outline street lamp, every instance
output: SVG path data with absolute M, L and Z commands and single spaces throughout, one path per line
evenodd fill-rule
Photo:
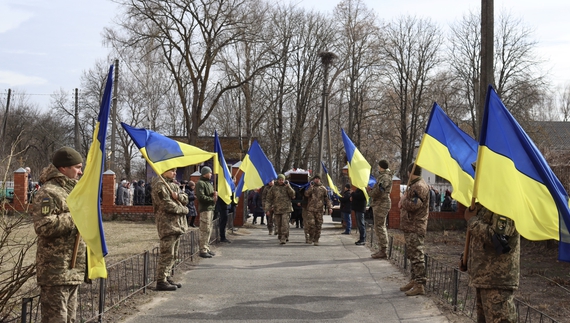
M 320 130 L 318 158 L 317 165 L 318 169 L 322 168 L 320 164 L 323 158 L 324 130 L 325 114 L 326 116 L 326 121 L 328 144 L 328 157 L 327 161 L 329 169 L 332 167 L 331 162 L 331 147 L 329 119 L 328 100 L 328 80 L 329 66 L 337 56 L 331 52 L 321 52 L 319 54 L 323 67 L 323 80 L 322 103 L 320 114 Z

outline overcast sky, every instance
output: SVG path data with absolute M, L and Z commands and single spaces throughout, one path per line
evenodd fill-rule
M 39 107 L 47 107 L 52 93 L 61 89 L 70 92 L 79 85 L 82 72 L 93 67 L 96 61 L 106 59 L 108 49 L 103 47 L 101 33 L 104 27 L 110 25 L 116 13 L 116 5 L 109 0 L 83 0 L 79 1 L 63 0 L 0 0 L 0 102 L 5 102 L 7 91 L 10 87 L 15 92 L 26 92 Z M 501 12 L 508 11 L 535 31 L 534 36 L 539 43 L 537 53 L 541 58 L 549 60 L 544 69 L 551 69 L 551 81 L 557 85 L 563 85 L 570 81 L 570 0 L 495 0 L 495 18 Z M 364 0 L 368 7 L 373 8 L 380 18 L 388 21 L 401 15 L 411 15 L 430 18 L 445 30 L 449 24 L 460 19 L 468 10 L 479 13 L 481 0 Z M 339 0 L 298 0 L 299 5 L 311 9 L 330 13 Z

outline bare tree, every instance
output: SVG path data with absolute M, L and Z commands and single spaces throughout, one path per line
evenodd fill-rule
M 442 62 L 438 52 L 442 41 L 442 36 L 438 27 L 429 20 L 409 16 L 399 18 L 391 23 L 386 27 L 387 41 L 383 49 L 383 54 L 386 60 L 387 71 L 386 82 L 387 86 L 386 93 L 386 103 L 393 112 L 394 117 L 392 121 L 397 131 L 397 136 L 401 143 L 400 160 L 403 169 L 413 161 L 415 149 L 423 132 L 432 103 L 426 92 L 431 86 L 436 67 Z M 401 169 L 400 176 L 403 180 L 407 180 L 407 173 Z

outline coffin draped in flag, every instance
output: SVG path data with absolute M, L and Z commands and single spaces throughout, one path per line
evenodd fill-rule
M 105 147 L 107 130 L 112 92 L 113 80 L 113 65 L 111 65 L 108 73 L 106 85 L 96 125 L 95 126 L 92 143 L 87 157 L 84 174 L 67 198 L 67 203 L 72 217 L 79 232 L 87 246 L 87 274 L 89 279 L 103 278 L 107 278 L 107 271 L 104 256 L 108 254 L 104 233 L 101 214 L 101 205 L 100 201 L 102 182 L 102 176 L 105 165 Z
M 243 191 L 254 189 L 261 187 L 273 180 L 277 179 L 277 175 L 272 164 L 266 156 L 257 141 L 255 139 L 243 160 L 239 168 L 244 173 L 241 178 L 236 188 L 235 196 L 239 197 Z
M 356 147 L 347 135 L 343 129 L 341 129 L 342 133 L 342 137 L 347 158 L 348 166 L 348 174 L 352 184 L 354 186 L 361 189 L 364 193 L 368 200 L 368 196 L 366 188 L 368 185 L 370 179 L 371 169 L 370 165 Z
M 194 146 L 176 141 L 153 131 L 142 128 L 135 128 L 124 123 L 121 123 L 122 126 L 129 135 L 143 156 L 155 172 L 159 175 L 170 169 L 199 164 L 204 162 L 214 157 L 215 153 L 208 152 Z
M 336 186 L 333 182 L 330 176 L 326 167 L 325 166 L 324 162 L 321 162 L 324 173 L 326 176 L 329 187 L 333 193 L 340 197 L 342 195 L 340 195 Z
M 425 133 L 422 139 L 416 160 L 416 164 L 449 181 L 453 187 L 452 197 L 465 206 L 470 206 L 473 195 L 473 189 L 475 172 L 471 164 L 476 161 L 477 157 L 478 144 L 476 140 L 469 136 L 456 125 L 445 113 L 437 103 L 434 103 L 426 129 Z
M 215 159 L 214 166 L 214 174 L 216 174 L 218 196 L 227 204 L 231 204 L 231 195 L 235 188 L 235 185 L 232 179 L 227 166 L 222 150 L 217 131 L 215 131 L 214 144 L 214 152 L 217 154 Z
M 477 162 L 474 194 L 480 203 L 495 213 L 506 216 L 514 220 L 517 229 L 522 236 L 530 240 L 543 240 L 552 239 L 559 240 L 559 260 L 570 262 L 570 235 L 568 229 L 570 221 L 569 197 L 562 185 L 550 168 L 543 156 L 522 128 L 505 107 L 490 85 L 487 94 Z

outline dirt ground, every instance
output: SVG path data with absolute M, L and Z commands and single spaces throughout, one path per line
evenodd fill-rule
M 536 308 L 562 323 L 570 323 L 570 263 L 561 262 L 557 261 L 557 247 L 547 246 L 547 242 L 532 242 L 521 238 L 521 265 L 520 288 L 516 291 L 515 296 L 535 308 Z M 108 265 L 112 263 L 154 247 L 159 243 L 154 223 L 114 222 L 104 223 L 110 255 L 106 258 Z M 443 263 L 456 266 L 459 256 L 463 249 L 465 238 L 465 231 L 429 231 L 426 238 L 426 253 Z M 105 314 L 105 322 L 118 322 L 132 314 L 137 313 L 137 307 L 152 300 L 155 294 L 154 290 L 147 290 L 147 294 L 139 294 Z M 447 315 L 451 322 L 469 322 L 470 320 L 455 313 L 446 305 L 433 296 L 434 300 Z M 403 234 L 398 230 L 389 230 L 389 234 L 398 239 L 403 239 Z M 178 270 L 191 270 L 195 264 L 182 264 Z

